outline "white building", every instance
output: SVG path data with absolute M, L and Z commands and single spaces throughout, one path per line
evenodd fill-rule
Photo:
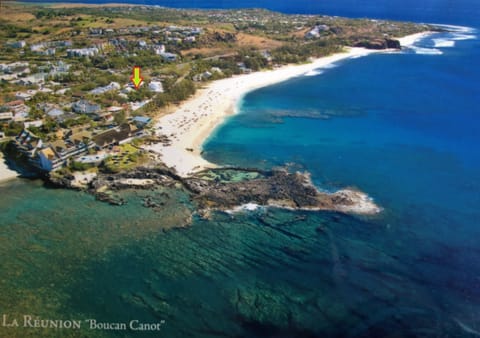
M 94 89 L 89 92 L 91 94 L 97 95 L 105 93 L 111 91 L 119 90 L 122 87 L 116 82 L 112 82 L 108 85 L 103 87 L 99 87 Z
M 154 46 L 154 50 L 156 55 L 160 55 L 166 51 L 165 45 L 161 44 L 161 45 Z
M 154 92 L 159 93 L 163 93 L 164 91 L 162 83 L 159 81 L 151 81 L 149 85 L 149 89 Z
M 325 25 L 318 25 L 313 28 L 313 29 L 306 33 L 305 37 L 309 39 L 317 38 L 321 36 L 320 35 L 321 32 L 329 30 L 329 27 Z
M 68 49 L 67 52 L 67 56 L 70 57 L 77 57 L 90 56 L 94 56 L 98 54 L 99 53 L 99 49 L 95 47 L 91 47 L 93 48 L 74 49 Z
M 43 124 L 43 120 L 38 120 L 34 121 L 24 122 L 24 128 L 29 129 L 27 128 L 33 127 L 37 127 L 37 128 L 42 126 Z
M 5 121 L 7 122 L 13 120 L 13 116 L 14 116 L 12 112 L 2 112 L 4 113 L 0 113 L 0 121 Z

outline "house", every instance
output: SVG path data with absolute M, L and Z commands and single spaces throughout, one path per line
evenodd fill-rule
M 52 56 L 56 54 L 56 48 L 49 48 L 45 50 L 42 54 L 48 56 Z
M 11 112 L 4 112 L 0 113 L 0 121 L 5 122 L 9 122 L 13 120 L 14 114 Z
M 103 87 L 99 87 L 92 90 L 88 93 L 95 95 L 98 95 L 111 91 L 119 90 L 122 87 L 116 82 L 112 82 L 108 85 Z
M 238 63 L 237 65 L 242 73 L 244 74 L 248 74 L 252 73 L 252 69 L 246 67 L 245 63 L 241 62 L 242 63 Z
M 26 106 L 21 100 L 14 100 L 16 101 L 11 101 L 6 103 L 4 106 L 5 108 L 14 113 L 15 119 L 13 120 L 17 121 L 17 117 L 28 117 L 28 113 L 30 112 L 30 107 Z
M 203 29 L 200 27 L 194 27 L 190 29 L 190 33 L 194 35 L 200 35 L 202 33 Z
M 25 86 L 34 85 L 39 85 L 45 83 L 45 79 L 47 75 L 46 73 L 37 73 L 21 79 L 20 79 L 14 82 L 17 84 Z
M 93 48 L 74 49 L 67 49 L 67 56 L 70 57 L 81 57 L 94 56 L 98 54 L 99 53 L 99 49 L 95 47 L 91 47 Z
M 151 121 L 151 118 L 143 116 L 137 116 L 133 118 L 132 121 L 138 128 L 143 128 L 148 125 Z
M 36 43 L 38 44 L 31 45 L 30 48 L 31 51 L 37 54 L 44 55 L 55 55 L 56 51 L 56 48 L 48 46 L 52 44 L 42 43 Z
M 15 95 L 16 100 L 27 101 L 31 99 L 32 98 L 32 94 L 31 93 L 25 92 L 17 92 Z M 34 93 L 33 93 L 34 96 L 36 94 Z
M 38 43 L 30 46 L 30 50 L 33 52 L 38 53 L 43 52 L 46 47 L 47 49 L 47 45 L 44 43 Z
M 26 46 L 26 42 L 24 41 L 14 41 L 16 42 L 7 43 L 7 46 L 14 48 L 24 48 Z
M 56 108 L 54 107 L 46 112 L 48 116 L 49 116 L 55 119 L 60 119 L 65 113 L 62 109 Z
M 261 55 L 266 59 L 268 63 L 271 63 L 273 60 L 272 56 L 269 51 L 262 51 Z
M 72 104 L 72 109 L 75 113 L 80 114 L 93 114 L 99 112 L 101 108 L 98 104 L 93 104 L 87 101 L 82 99 Z
M 164 61 L 168 62 L 172 62 L 176 61 L 178 56 L 176 54 L 165 52 L 159 54 L 163 59 Z
M 49 116 L 56 119 L 61 119 L 65 113 L 58 105 L 47 103 L 41 103 L 37 104 L 37 109 L 40 109 Z
M 305 34 L 305 38 L 308 39 L 312 39 L 320 37 L 321 32 L 323 32 L 329 30 L 329 27 L 326 25 L 316 25 L 314 28 Z
M 23 101 L 17 99 L 17 100 L 6 102 L 8 103 L 5 103 L 4 107 L 7 107 L 13 109 L 23 105 Z
M 103 34 L 103 30 L 100 28 L 90 28 L 89 30 L 89 34 L 92 35 L 101 35 Z
M 70 65 L 65 63 L 62 61 L 58 61 L 58 62 L 55 66 L 54 64 L 50 73 L 51 75 L 55 75 L 68 73 L 69 69 L 70 69 Z
M 55 46 L 60 47 L 70 47 L 72 46 L 72 42 L 67 40 L 63 41 L 55 41 L 54 44 Z
M 143 100 L 145 101 L 137 102 L 130 102 L 130 107 L 132 111 L 133 111 L 137 110 L 141 108 L 145 105 L 151 101 L 149 100 Z
M 159 45 L 157 45 L 153 47 L 153 51 L 154 50 L 156 55 L 161 55 L 161 54 L 166 52 L 166 50 L 165 45 L 161 44 Z
M 42 147 L 43 143 L 41 139 L 31 132 L 25 129 L 16 137 L 16 141 L 18 145 L 22 147 L 21 149 L 23 153 L 29 154 L 33 154 L 33 150 L 34 151 L 38 148 Z
M 164 91 L 162 83 L 159 81 L 151 81 L 149 85 L 149 89 L 154 92 L 159 93 L 163 93 Z
M 27 113 L 21 112 L 23 113 L 18 113 L 14 114 L 13 122 L 22 122 L 28 119 L 29 118 L 29 114 Z
M 114 106 L 110 106 L 112 107 L 107 108 L 107 111 L 111 113 L 117 113 L 125 109 L 122 107 Z
M 114 117 L 113 113 L 109 112 L 105 112 L 105 113 L 100 114 L 100 118 L 105 122 L 109 123 L 114 121 Z
M 42 126 L 44 124 L 43 121 L 44 120 L 36 120 L 34 121 L 24 122 L 24 127 L 25 129 L 29 129 L 30 127 L 34 127 L 38 128 Z

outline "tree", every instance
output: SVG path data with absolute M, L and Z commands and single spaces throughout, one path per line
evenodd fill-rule
M 125 123 L 126 123 L 126 115 L 124 111 L 121 111 L 114 116 L 114 120 L 117 125 L 121 125 Z

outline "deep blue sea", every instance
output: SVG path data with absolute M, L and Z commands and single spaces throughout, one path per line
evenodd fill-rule
M 190 207 L 188 198 L 180 192 L 166 189 L 156 196 L 171 196 L 164 209 L 153 211 L 140 206 L 139 195 L 157 193 L 132 191 L 127 206 L 119 208 L 94 201 L 92 197 L 79 192 L 49 189 L 38 181 L 19 180 L 0 186 L 0 249 L 2 278 L 0 282 L 0 308 L 5 312 L 30 313 L 57 318 L 94 318 L 108 323 L 136 319 L 153 322 L 166 321 L 161 333 L 88 331 L 91 336 L 202 337 L 469 337 L 480 336 L 480 31 L 480 3 L 476 1 L 353 1 L 178 1 L 135 2 L 165 6 L 215 8 L 264 7 L 289 13 L 314 13 L 356 17 L 373 17 L 470 26 L 427 37 L 400 53 L 378 54 L 346 60 L 329 67 L 247 94 L 239 104 L 239 113 L 220 126 L 204 146 L 206 159 L 221 164 L 268 168 L 287 164 L 293 169 L 310 172 L 317 187 L 330 191 L 353 185 L 370 195 L 384 210 L 379 216 L 363 217 L 326 212 L 298 212 L 268 208 L 234 215 L 218 213 L 209 220 L 194 219 L 192 226 L 168 231 L 164 229 L 184 223 Z
M 231 118 L 205 145 L 206 158 L 220 164 L 264 165 L 268 167 L 293 163 L 310 172 L 317 185 L 328 190 L 346 186 L 353 186 L 367 192 L 385 209 L 382 215 L 366 222 L 370 231 L 367 242 L 384 247 L 383 254 L 395 257 L 395 262 L 365 269 L 362 263 L 355 263 L 364 253 L 347 244 L 341 249 L 352 271 L 348 278 L 366 288 L 373 287 L 377 277 L 384 280 L 377 287 L 383 290 L 397 288 L 390 284 L 391 273 L 406 284 L 402 285 L 393 304 L 387 304 L 375 316 L 389 316 L 398 311 L 399 323 L 405 320 L 402 316 L 422 317 L 400 312 L 417 310 L 437 313 L 439 326 L 452 322 L 458 336 L 480 335 L 480 182 L 480 44 L 477 30 L 473 27 L 460 29 L 454 33 L 436 34 L 417 42 L 414 47 L 397 54 L 378 54 L 340 62 L 334 66 L 269 87 L 248 94 L 240 104 L 240 114 Z M 478 3 L 463 7 L 460 2 L 440 1 L 416 1 L 414 5 L 406 1 L 398 11 L 391 5 L 378 6 L 371 12 L 374 16 L 478 26 Z M 432 335 L 414 320 L 400 330 L 402 336 Z M 337 13 L 369 16 L 368 5 L 355 12 L 341 8 Z M 365 232 L 365 223 L 349 233 Z M 382 271 L 386 276 L 378 277 L 371 269 Z M 341 231 L 333 225 L 331 232 Z M 405 274 L 396 270 L 405 268 Z M 350 297 L 359 296 L 356 291 Z
M 247 0 L 241 1 L 227 0 L 126 0 L 109 1 L 105 0 L 88 0 L 76 1 L 62 0 L 58 1 L 50 0 L 49 2 L 109 3 L 109 2 L 154 5 L 178 8 L 224 9 L 239 8 L 265 8 L 286 13 L 305 14 L 319 14 L 356 17 L 383 18 L 397 20 L 408 20 L 418 22 L 433 22 L 463 25 L 478 25 L 478 18 L 480 14 L 478 0 L 459 0 L 455 1 L 449 0 L 363 0 L 318 1 L 305 0 L 287 1 L 269 0 Z M 30 2 L 42 2 L 35 0 L 26 0 Z

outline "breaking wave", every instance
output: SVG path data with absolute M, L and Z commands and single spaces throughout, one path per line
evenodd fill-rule
M 442 39 L 433 39 L 434 45 L 434 47 L 439 48 L 443 48 L 454 47 L 455 45 L 455 41 L 448 39 L 440 38 Z
M 435 48 L 427 48 L 423 47 L 411 46 L 409 49 L 413 51 L 415 54 L 430 55 L 441 55 L 444 53 L 440 50 Z
M 304 74 L 306 76 L 314 76 L 319 75 L 323 73 L 324 72 L 318 69 L 314 69 L 316 70 L 312 70 Z

